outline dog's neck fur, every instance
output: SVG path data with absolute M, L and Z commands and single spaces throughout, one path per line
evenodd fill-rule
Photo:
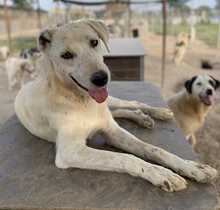
M 202 103 L 198 99 L 193 97 L 192 94 L 189 93 L 185 90 L 183 90 L 180 94 L 179 106 L 183 112 L 189 112 L 190 115 L 194 115 L 199 121 L 203 121 L 204 119 L 204 117 L 208 112 L 210 108 L 210 107 Z

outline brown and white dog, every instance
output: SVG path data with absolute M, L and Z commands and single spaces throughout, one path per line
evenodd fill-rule
M 1 54 L 3 59 L 5 60 L 9 57 L 10 53 L 9 48 L 7 46 L 4 46 L 0 47 L 0 54 Z
M 183 58 L 184 58 L 186 51 L 187 46 L 190 40 L 190 35 L 186 33 L 180 33 L 177 38 L 177 40 L 175 44 L 174 51 L 174 55 L 173 60 L 177 66 L 178 65 L 179 65 Z
M 217 175 L 217 171 L 209 166 L 200 163 L 182 159 L 164 150 L 143 142 L 119 126 L 113 118 L 108 106 L 138 109 L 156 118 L 163 120 L 172 120 L 173 114 L 167 109 L 151 107 L 136 101 L 125 101 L 108 96 L 107 87 L 110 80 L 110 73 L 108 68 L 103 61 L 101 45 L 101 39 L 107 48 L 108 36 L 108 32 L 106 27 L 102 22 L 93 20 L 80 20 L 82 21 L 71 22 L 59 27 L 55 27 L 44 30 L 39 37 L 39 47 L 43 54 L 43 67 L 35 80 L 22 87 L 15 100 L 15 108 L 17 116 L 25 127 L 33 134 L 46 140 L 56 144 L 56 154 L 55 163 L 58 168 L 65 169 L 71 167 L 85 169 L 109 171 L 123 172 L 135 176 L 139 176 L 166 191 L 172 192 L 185 189 L 187 185 L 186 180 L 177 174 L 187 177 L 202 183 L 212 181 Z M 99 131 L 105 139 L 107 143 L 128 152 L 127 154 L 108 151 L 97 150 L 87 146 L 86 140 Z M 152 121 L 150 117 L 146 115 L 140 115 L 135 112 L 128 111 L 122 108 L 119 113 L 115 113 L 114 117 L 133 115 L 133 120 L 142 121 L 148 127 L 152 127 Z M 146 161 L 146 159 L 155 162 L 163 166 L 156 165 Z
M 198 75 L 185 82 L 185 88 L 184 90 L 173 95 L 167 100 L 168 105 L 173 113 L 176 119 L 192 147 L 195 145 L 196 141 L 194 134 L 202 125 L 204 121 L 206 115 L 210 109 L 213 102 L 213 97 L 217 88 L 219 88 L 220 82 L 212 77 L 205 75 Z

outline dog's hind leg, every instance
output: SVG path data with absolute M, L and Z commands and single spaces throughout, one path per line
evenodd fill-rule
M 20 80 L 20 86 L 22 87 L 24 84 L 25 77 L 25 73 L 23 72 L 22 72 Z
M 127 173 L 133 176 L 137 176 L 149 181 L 154 185 L 161 188 L 166 191 L 170 192 L 177 191 L 185 189 L 187 184 L 185 180 L 181 177 L 172 171 L 161 166 L 154 165 L 134 156 L 129 154 L 113 152 L 94 149 L 89 147 L 85 145 L 85 140 L 81 139 L 77 139 L 75 134 L 70 136 L 63 134 L 57 139 L 56 165 L 60 168 L 64 168 L 73 167 L 77 168 L 86 169 L 108 171 L 124 173 Z
M 103 131 L 102 133 L 107 143 L 111 145 L 133 154 L 144 159 L 154 162 L 171 169 L 180 175 L 185 176 L 191 179 L 202 183 L 211 181 L 215 179 L 217 175 L 217 171 L 209 166 L 199 163 L 187 160 L 182 159 L 177 156 L 170 153 L 162 149 L 149 144 L 145 143 L 141 141 L 131 134 L 125 130 L 118 126 L 116 122 L 110 124 L 107 131 Z
M 173 113 L 168 109 L 163 108 L 159 107 L 152 107 L 140 102 L 136 101 L 132 101 L 122 100 L 109 96 L 107 99 L 107 103 L 109 107 L 127 108 L 132 109 L 139 109 L 143 112 L 156 119 L 168 121 L 173 119 Z

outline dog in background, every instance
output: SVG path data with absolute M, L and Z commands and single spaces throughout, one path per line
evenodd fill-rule
M 152 120 L 147 114 L 158 119 L 165 120 L 171 120 L 173 115 L 168 109 L 152 107 L 136 101 L 126 101 L 108 96 L 107 86 L 110 81 L 110 71 L 103 61 L 103 57 L 101 45 L 101 39 L 108 50 L 108 39 L 109 37 L 107 28 L 102 22 L 93 20 L 80 20 L 44 30 L 39 37 L 39 47 L 43 54 L 43 67 L 35 80 L 23 86 L 17 95 L 15 102 L 15 110 L 18 117 L 21 122 L 32 134 L 48 141 L 56 144 L 56 152 L 55 163 L 58 168 L 66 169 L 71 167 L 76 168 L 95 170 L 112 171 L 127 173 L 134 176 L 138 176 L 149 181 L 154 185 L 161 188 L 166 191 L 171 192 L 185 189 L 187 186 L 186 180 L 177 174 L 187 177 L 202 183 L 212 181 L 217 175 L 217 171 L 209 166 L 196 162 L 182 159 L 162 149 L 143 142 L 118 125 L 114 119 L 109 109 L 109 105 L 120 108 L 114 117 L 123 117 L 132 119 L 139 122 L 140 120 L 147 127 L 152 127 Z M 120 153 L 95 149 L 90 147 L 86 144 L 86 140 L 98 132 L 103 136 L 107 144 L 114 146 L 128 152 L 129 153 Z M 155 162 L 163 166 L 150 163 Z M 137 108 L 141 111 L 136 112 Z M 133 110 L 122 109 L 127 108 Z
M 194 147 L 196 143 L 196 139 L 194 133 L 203 125 L 204 121 L 206 115 L 210 109 L 213 102 L 213 97 L 217 88 L 220 86 L 220 82 L 211 76 L 203 75 L 198 75 L 185 82 L 185 89 L 171 96 L 167 101 L 168 106 L 169 106 L 182 130 L 192 147 Z
M 186 51 L 187 46 L 190 41 L 190 35 L 186 33 L 180 33 L 177 38 L 177 39 L 174 49 L 174 56 L 173 60 L 177 66 L 178 65 L 179 65 L 183 58 L 184 58 Z
M 20 82 L 21 88 L 24 84 L 24 80 L 26 72 L 27 73 L 31 74 L 31 77 L 34 77 L 35 69 L 35 67 L 33 63 L 30 59 L 26 59 L 13 57 L 9 57 L 5 62 L 5 68 L 8 78 L 9 87 L 9 91 L 12 91 L 16 83 L 20 80 Z
M 31 74 L 31 78 L 35 78 L 38 74 L 41 67 L 41 55 L 42 55 L 40 51 L 37 47 L 33 47 L 29 49 L 22 49 L 20 53 L 20 58 L 27 59 L 31 60 L 31 61 L 33 64 L 35 69 L 34 73 Z
M 28 58 L 31 58 L 35 55 L 39 55 L 40 56 L 41 55 L 40 51 L 37 47 L 33 47 L 29 49 L 22 49 L 20 53 L 20 58 L 26 58 L 24 59 Z
M 10 54 L 9 48 L 7 46 L 4 46 L 0 47 L 0 53 L 2 56 L 5 61 L 9 56 Z

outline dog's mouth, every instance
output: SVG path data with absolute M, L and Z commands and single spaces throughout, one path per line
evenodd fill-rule
M 100 88 L 94 90 L 88 89 L 79 83 L 74 77 L 70 76 L 73 81 L 81 88 L 89 93 L 90 96 L 98 103 L 102 103 L 107 99 L 108 95 L 108 91 L 106 86 L 104 86 Z
M 212 95 L 199 95 L 200 98 L 203 103 L 208 106 L 212 105 Z

